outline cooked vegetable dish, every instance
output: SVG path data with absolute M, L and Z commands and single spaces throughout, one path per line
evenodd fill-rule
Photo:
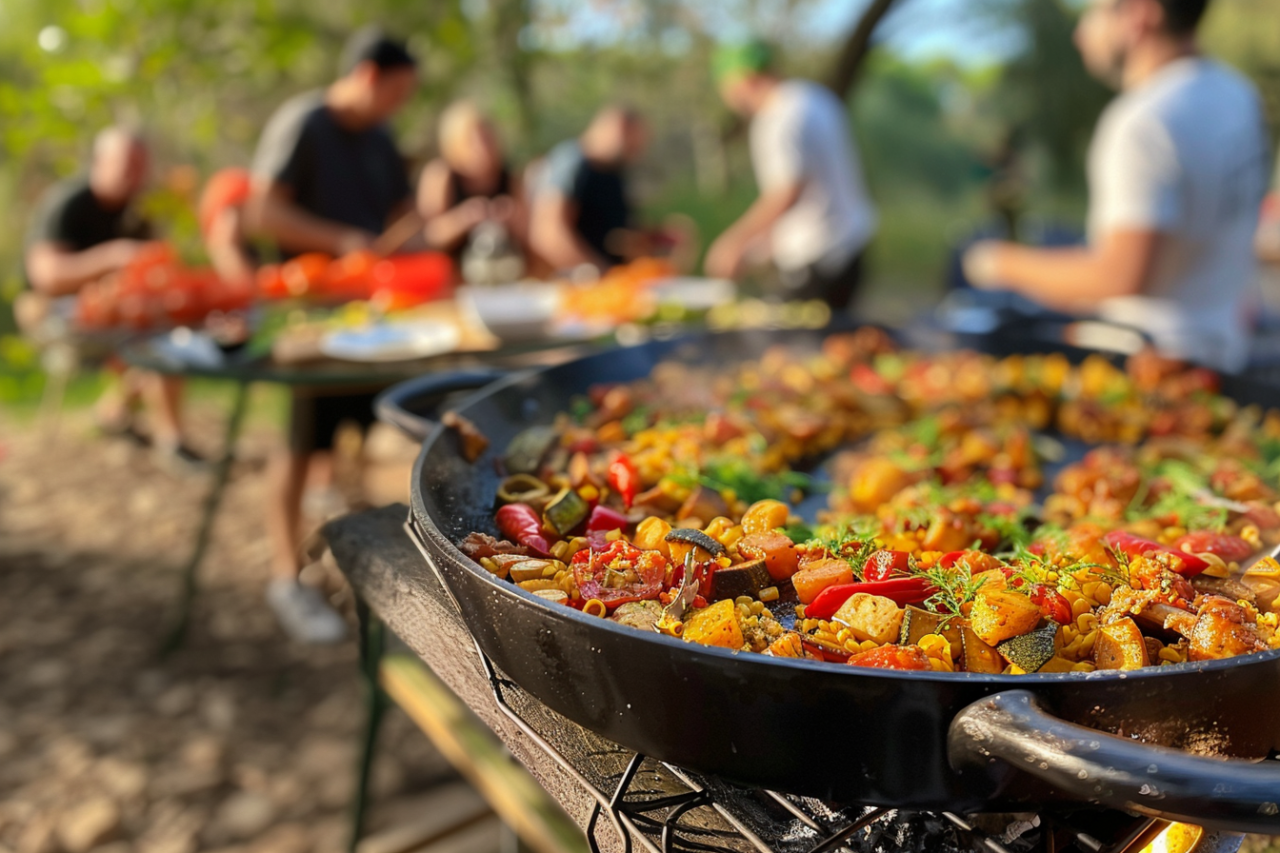
M 1062 355 L 994 358 L 966 351 L 935 354 L 898 351 L 886 335 L 870 328 L 827 339 L 819 353 L 773 347 L 756 361 L 725 368 L 663 363 L 641 382 L 594 388 L 551 425 L 528 428 L 506 448 L 494 522 L 496 533 L 472 532 L 458 546 L 485 570 L 549 602 L 646 631 L 739 651 L 879 668 L 1016 674 L 1138 668 L 1208 660 L 1280 648 L 1280 564 L 1266 554 L 1280 541 L 1280 413 L 1240 406 L 1218 393 L 1216 375 L 1143 353 L 1120 368 L 1098 355 L 1074 366 Z

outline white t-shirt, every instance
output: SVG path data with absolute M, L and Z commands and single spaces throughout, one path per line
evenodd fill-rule
M 1268 147 L 1260 101 L 1252 84 L 1219 63 L 1199 58 L 1184 58 L 1167 65 L 1139 87 L 1123 94 L 1106 109 L 1099 123 L 1089 155 L 1090 237 L 1095 243 L 1106 233 L 1120 229 L 1156 230 L 1164 236 L 1148 285 L 1142 294 L 1108 299 L 1099 308 L 1100 317 L 1144 329 L 1162 350 L 1229 371 L 1244 367 L 1249 339 L 1241 305 L 1253 285 L 1257 270 L 1253 242 L 1268 177 Z
M 856 146 L 850 133 L 845 105 L 828 89 L 810 81 L 792 80 L 780 83 L 764 107 L 753 118 L 750 128 L 750 148 L 755 174 L 761 193 L 803 180 L 805 186 L 797 203 L 776 222 L 771 235 L 772 260 L 782 270 L 794 270 L 815 264 L 835 270 L 864 248 L 876 231 L 877 215 L 865 186 Z

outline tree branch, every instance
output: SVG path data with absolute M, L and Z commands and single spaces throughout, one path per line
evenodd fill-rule
M 835 68 L 826 85 L 842 100 L 847 100 L 857 79 L 858 73 L 872 47 L 872 37 L 877 26 L 898 0 L 873 0 L 864 13 L 838 53 Z

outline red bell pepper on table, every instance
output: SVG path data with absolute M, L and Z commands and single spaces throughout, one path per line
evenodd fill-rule
M 1197 556 L 1124 531 L 1114 530 L 1104 536 L 1103 541 L 1112 548 L 1130 558 L 1141 556 L 1152 558 L 1162 556 L 1169 558 L 1170 568 L 1178 574 L 1189 578 L 1200 574 L 1209 566 L 1208 562 Z
M 498 528 L 504 537 L 526 547 L 539 556 L 546 557 L 550 556 L 550 545 L 542 533 L 542 521 L 537 511 L 527 504 L 513 502 L 502 507 L 496 513 L 495 520 Z
M 862 582 L 832 586 L 825 589 L 809 604 L 805 608 L 805 618 L 820 619 L 830 619 L 848 599 L 855 594 L 862 593 L 889 598 L 901 606 L 921 603 L 935 593 L 936 589 L 925 578 L 907 577 L 882 581 Z

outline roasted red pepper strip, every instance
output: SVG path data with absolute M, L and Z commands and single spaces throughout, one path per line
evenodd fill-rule
M 1122 531 L 1115 530 L 1106 534 L 1102 539 L 1106 544 L 1130 558 L 1139 556 L 1150 557 L 1162 555 L 1169 557 L 1170 568 L 1178 574 L 1189 578 L 1199 574 L 1210 565 L 1198 556 Z
M 550 545 L 542 533 L 542 520 L 538 513 L 528 504 L 520 503 L 512 503 L 502 507 L 497 511 L 495 519 L 499 530 L 504 537 L 526 547 L 539 556 L 546 557 L 550 556 Z
M 843 584 L 827 587 L 809 604 L 805 606 L 805 618 L 822 619 L 830 619 L 849 598 L 858 593 L 864 593 L 889 598 L 901 606 L 922 603 L 937 590 L 923 578 L 908 577 L 884 581 Z
M 909 568 L 909 552 L 890 550 L 879 550 L 872 554 L 866 563 L 863 572 L 863 579 L 869 582 L 884 581 L 896 576 L 908 574 Z
M 586 528 L 588 532 L 597 531 L 625 530 L 630 523 L 628 519 L 620 513 L 610 508 L 597 505 L 592 509 Z
M 639 476 L 634 464 L 626 454 L 618 453 L 613 458 L 608 467 L 608 478 L 609 484 L 621 497 L 626 508 L 630 509 L 639 490 Z

